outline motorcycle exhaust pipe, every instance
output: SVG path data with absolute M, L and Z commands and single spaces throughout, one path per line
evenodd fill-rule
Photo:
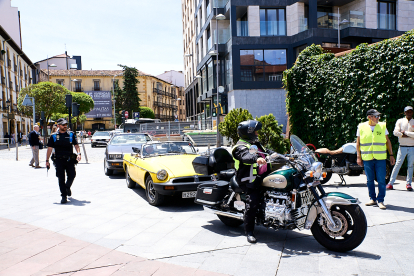
M 217 215 L 220 215 L 236 219 L 241 220 L 245 219 L 244 218 L 243 214 L 238 214 L 227 212 L 217 210 L 209 208 L 209 207 L 204 206 L 204 209 L 207 209 Z

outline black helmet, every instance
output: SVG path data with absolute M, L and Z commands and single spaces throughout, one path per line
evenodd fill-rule
M 246 141 L 251 142 L 256 142 L 257 138 L 257 136 L 254 131 L 260 131 L 262 127 L 262 123 L 258 121 L 254 120 L 250 120 L 248 121 L 244 121 L 240 123 L 239 124 L 237 129 L 238 135 L 240 138 Z

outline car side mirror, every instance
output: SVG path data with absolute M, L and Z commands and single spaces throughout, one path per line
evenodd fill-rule
M 132 147 L 133 152 L 137 154 L 141 153 L 140 152 L 140 149 L 135 147 Z
M 198 149 L 197 147 L 196 152 L 199 153 L 199 148 Z

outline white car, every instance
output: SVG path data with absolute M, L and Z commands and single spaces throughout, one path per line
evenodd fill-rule
M 91 146 L 92 148 L 98 145 L 102 145 L 106 146 L 109 141 L 110 141 L 111 137 L 109 132 L 107 131 L 96 131 L 91 138 Z

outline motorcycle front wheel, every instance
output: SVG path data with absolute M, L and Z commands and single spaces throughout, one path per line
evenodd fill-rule
M 367 230 L 367 223 L 365 215 L 362 209 L 357 205 L 336 205 L 331 207 L 331 214 L 336 223 L 336 227 L 332 227 L 324 217 L 320 214 L 311 227 L 311 231 L 315 239 L 323 246 L 330 250 L 338 252 L 344 252 L 352 250 L 361 244 L 365 238 Z

